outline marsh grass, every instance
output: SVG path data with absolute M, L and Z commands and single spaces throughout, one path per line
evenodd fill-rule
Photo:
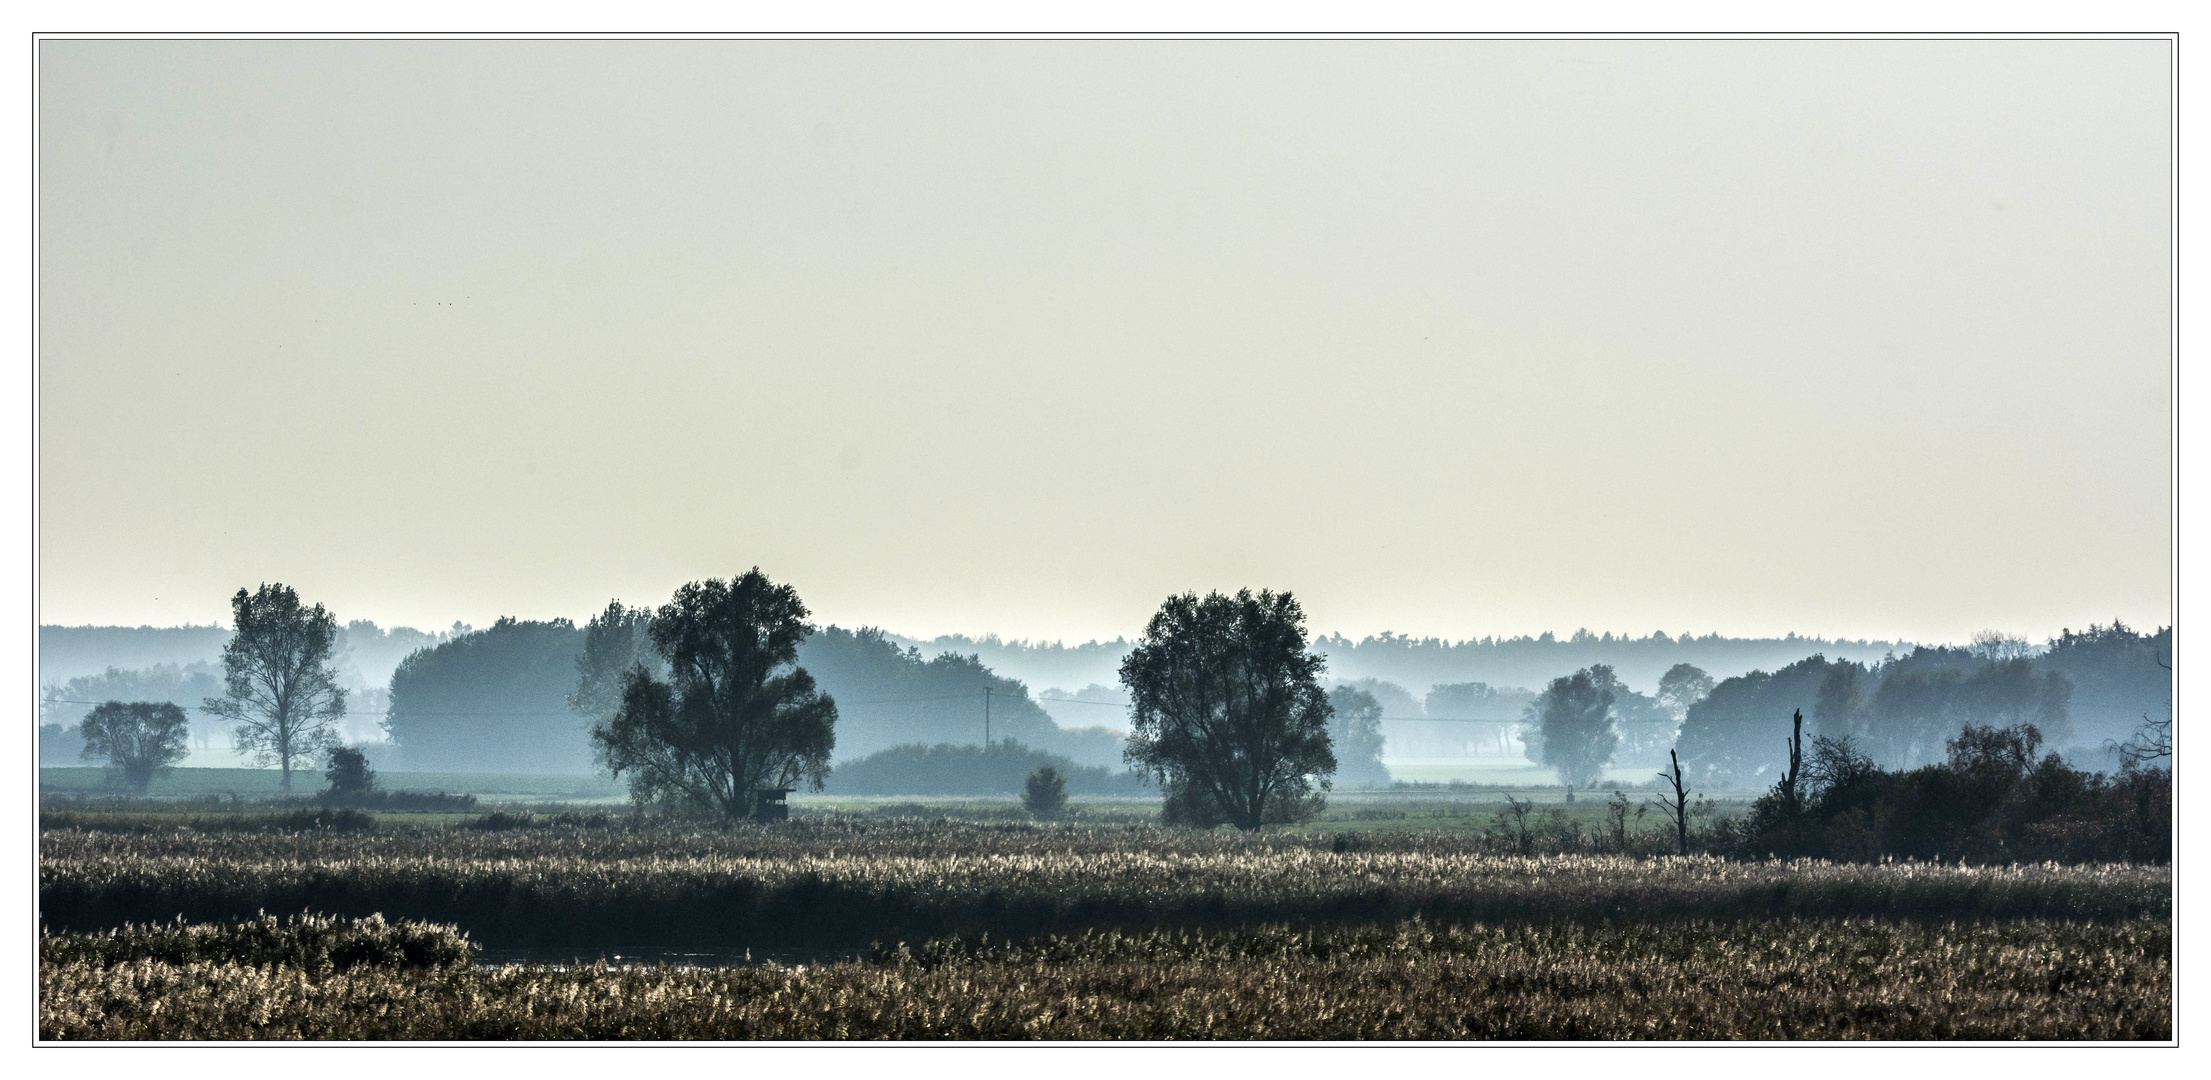
M 179 920 L 168 924 L 129 925 L 105 932 L 56 934 L 41 929 L 40 964 L 110 966 L 139 962 L 158 962 L 174 966 L 212 963 L 291 967 L 316 976 L 365 968 L 410 969 L 455 967 L 469 963 L 478 948 L 454 927 L 411 922 L 387 923 L 380 914 L 350 921 L 305 913 L 281 919 L 263 913 L 243 922 L 226 924 L 192 924 Z
M 1149 828 L 837 820 L 730 829 L 596 828 L 573 823 L 499 830 L 331 832 L 114 832 L 59 828 L 41 834 L 40 905 L 45 926 L 81 930 L 171 920 L 232 921 L 263 911 L 311 911 L 458 925 L 484 944 L 504 948 L 678 943 L 695 946 L 852 945 L 989 930 L 1005 938 L 1097 928 L 1230 927 L 1279 922 L 1331 925 L 1391 922 L 1416 916 L 1442 922 L 1646 921 L 1703 918 L 1872 917 L 1917 919 L 2044 918 L 2109 921 L 2171 916 L 2170 868 L 2120 865 L 1975 867 L 1909 862 L 1858 864 L 1591 855 L 1500 855 L 1482 837 L 1380 833 L 1242 836 Z
M 285 964 L 106 957 L 67 943 L 41 947 L 40 1037 L 56 1039 L 2171 1039 L 2171 944 L 2169 920 L 1912 923 L 1831 919 L 1612 925 L 1441 926 L 1427 921 L 1353 928 L 1265 926 L 1219 931 L 1093 932 L 1006 945 L 956 939 L 877 949 L 872 961 L 786 968 L 581 968 L 358 965 L 319 974 Z

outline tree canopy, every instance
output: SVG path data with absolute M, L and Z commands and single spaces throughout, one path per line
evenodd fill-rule
M 566 693 L 576 685 L 577 658 L 587 635 L 567 619 L 536 621 L 504 617 L 485 630 L 469 632 L 407 656 L 393 673 L 385 729 L 409 770 L 521 773 L 581 773 L 593 769 L 589 721 L 572 710 Z
M 1334 779 L 1343 783 L 1385 785 L 1392 779 L 1382 760 L 1385 741 L 1381 723 L 1384 709 L 1372 694 L 1355 686 L 1338 685 L 1329 692 L 1332 715 L 1329 727 L 1331 743 L 1338 762 Z
M 1535 705 L 1541 739 L 1541 763 L 1557 769 L 1563 782 L 1572 787 L 1588 787 L 1600 780 L 1620 742 L 1611 714 L 1616 699 L 1612 669 L 1604 665 L 1595 665 L 1553 680 Z
M 155 776 L 168 770 L 169 766 L 186 756 L 189 721 L 182 707 L 170 702 L 133 702 L 109 701 L 93 708 L 79 725 L 83 740 L 82 757 L 106 761 L 116 777 L 136 792 L 144 793 Z
M 649 620 L 648 639 L 668 668 L 664 680 L 639 662 L 625 676 L 620 708 L 591 732 L 602 759 L 617 777 L 628 775 L 633 797 L 644 803 L 687 805 L 735 819 L 752 815 L 760 789 L 790 787 L 802 781 L 819 791 L 829 771 L 837 706 L 796 663 L 797 647 L 814 628 L 805 621 L 808 611 L 790 585 L 775 585 L 756 567 L 736 579 L 686 583 Z
M 1166 795 L 1163 815 L 1168 822 L 1206 827 L 1228 822 L 1248 831 L 1270 822 L 1299 820 L 1317 811 L 1337 764 L 1327 728 L 1332 708 L 1318 681 L 1325 659 L 1307 650 L 1303 611 L 1289 593 L 1245 590 L 1231 597 L 1214 592 L 1201 599 L 1191 592 L 1169 598 L 1147 624 L 1144 636 L 1122 664 L 1120 676 L 1131 695 L 1132 732 L 1125 753 L 1129 763 L 1157 777 Z
M 320 604 L 303 606 L 295 590 L 280 583 L 262 585 L 251 594 L 241 587 L 232 599 L 234 634 L 223 650 L 224 694 L 204 700 L 202 710 L 233 723 L 237 751 L 280 766 L 282 790 L 289 791 L 294 763 L 309 763 L 336 742 L 335 724 L 345 713 L 346 691 L 336 683 L 338 674 L 331 662 L 337 631 L 336 619 Z

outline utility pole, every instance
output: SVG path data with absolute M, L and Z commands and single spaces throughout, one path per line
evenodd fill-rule
M 986 737 L 984 746 L 986 751 L 991 743 L 990 726 L 990 712 L 992 687 L 985 686 L 986 710 L 985 716 L 986 724 Z

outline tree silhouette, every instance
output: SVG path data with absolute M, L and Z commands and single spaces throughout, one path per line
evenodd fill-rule
M 1620 741 L 1610 716 L 1615 695 L 1605 684 L 1612 682 L 1610 667 L 1595 665 L 1553 681 L 1537 704 L 1539 728 L 1542 739 L 1542 763 L 1554 767 L 1569 787 L 1589 786 L 1600 780 Z
M 1193 592 L 1170 597 L 1148 623 L 1144 637 L 1121 665 L 1120 676 L 1132 695 L 1132 729 L 1124 756 L 1133 765 L 1156 776 L 1166 794 L 1163 816 L 1168 822 L 1206 827 L 1229 822 L 1248 832 L 1265 823 L 1300 820 L 1316 812 L 1336 765 L 1328 730 L 1331 706 L 1318 681 L 1326 660 L 1307 651 L 1303 612 L 1290 594 L 1245 589 L 1230 597 L 1215 592 L 1200 600 Z
M 310 762 L 336 742 L 334 724 L 344 715 L 346 691 L 337 685 L 338 672 L 330 662 L 338 628 L 334 617 L 320 604 L 304 608 L 295 590 L 280 583 L 262 585 L 253 594 L 239 588 L 232 601 L 235 634 L 224 650 L 225 694 L 204 700 L 201 710 L 238 724 L 234 733 L 237 751 L 280 766 L 282 790 L 289 792 L 294 763 Z
M 122 781 L 135 791 L 145 793 L 153 777 L 186 756 L 189 721 L 182 707 L 170 702 L 132 702 L 109 701 L 92 709 L 80 724 L 84 744 L 80 755 L 87 760 L 105 759 Z
M 837 710 L 834 702 L 795 661 L 797 645 L 814 629 L 804 620 L 809 613 L 790 585 L 775 585 L 756 568 L 729 581 L 711 580 L 683 585 L 651 618 L 647 635 L 668 668 L 665 681 L 637 662 L 625 676 L 619 708 L 591 731 L 603 762 L 616 776 L 629 775 L 632 794 L 640 803 L 679 803 L 715 812 L 732 820 L 752 815 L 761 789 L 785 789 L 803 780 L 818 791 L 829 771 Z

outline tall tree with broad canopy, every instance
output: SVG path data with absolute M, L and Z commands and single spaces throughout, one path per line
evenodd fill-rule
M 1120 667 L 1121 680 L 1130 691 L 1132 730 L 1124 756 L 1134 767 L 1157 777 L 1166 795 L 1164 820 L 1206 828 L 1228 822 L 1248 832 L 1268 823 L 1302 820 L 1317 812 L 1336 766 L 1328 725 L 1333 710 L 1319 680 L 1326 659 L 1307 650 L 1303 611 L 1289 593 L 1244 590 L 1231 597 L 1213 592 L 1201 600 L 1193 592 L 1170 597 L 1148 623 L 1143 637 Z
M 1656 699 L 1678 725 L 1686 716 L 1689 709 L 1711 695 L 1716 684 L 1714 679 L 1702 669 L 1685 662 L 1673 665 L 1660 677 Z
M 665 667 L 650 640 L 651 609 L 643 607 L 629 607 L 616 599 L 586 624 L 583 646 L 574 661 L 578 681 L 566 697 L 572 709 L 598 723 L 611 719 L 620 707 L 629 670 L 640 663 L 656 676 L 665 676 Z
M 792 787 L 803 779 L 817 792 L 829 773 L 837 710 L 832 698 L 818 691 L 812 677 L 795 663 L 797 647 L 814 628 L 804 620 L 809 613 L 791 586 L 774 584 L 756 568 L 730 581 L 711 580 L 683 585 L 646 623 L 649 642 L 668 667 L 664 680 L 639 661 L 624 676 L 619 707 L 591 731 L 602 761 L 618 777 L 628 774 L 633 797 L 641 803 L 675 804 L 706 810 L 734 820 L 753 815 L 759 789 Z
M 1337 757 L 1339 767 L 1333 778 L 1349 784 L 1388 785 L 1392 779 L 1381 759 L 1386 744 L 1381 724 L 1384 708 L 1374 695 L 1356 686 L 1338 685 L 1328 692 L 1332 713 L 1329 727 L 1332 751 Z
M 1588 787 L 1600 780 L 1620 741 L 1610 714 L 1617 696 L 1611 687 L 1614 675 L 1607 665 L 1593 665 L 1574 674 L 1554 679 L 1537 703 L 1544 764 L 1557 768 L 1563 782 L 1570 787 Z
M 223 651 L 225 694 L 205 699 L 201 710 L 237 724 L 234 735 L 236 750 L 280 767 L 282 789 L 289 793 L 294 763 L 309 764 L 337 743 L 335 724 L 345 714 L 346 692 L 338 683 L 339 674 L 331 659 L 339 628 L 333 616 L 320 603 L 305 608 L 293 588 L 280 584 L 264 584 L 251 594 L 241 587 L 232 599 L 235 634 Z
M 93 708 L 79 725 L 84 742 L 81 756 L 87 760 L 104 759 L 125 784 L 135 791 L 143 794 L 156 774 L 165 773 L 170 765 L 186 756 L 189 719 L 181 707 L 171 702 L 131 702 L 109 701 Z

